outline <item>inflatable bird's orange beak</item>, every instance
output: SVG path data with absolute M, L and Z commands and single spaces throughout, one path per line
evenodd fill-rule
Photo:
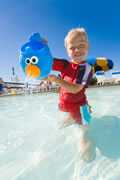
M 26 68 L 25 72 L 26 72 L 27 77 L 32 78 L 36 78 L 40 76 L 41 72 L 39 68 L 35 65 L 31 64 L 29 64 Z

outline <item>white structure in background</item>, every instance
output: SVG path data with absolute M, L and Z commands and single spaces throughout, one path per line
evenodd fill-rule
M 19 82 L 19 79 L 15 72 L 15 68 L 13 66 L 12 69 L 11 81 L 15 83 Z
M 96 75 L 97 80 L 98 80 L 97 84 L 101 86 L 104 85 L 109 85 L 120 84 L 120 71 L 109 71 L 107 72 L 97 72 Z
M 120 71 L 115 71 L 113 72 L 112 73 L 112 79 L 114 80 L 115 84 L 120 84 Z
M 97 72 L 96 75 L 97 81 L 97 85 L 101 85 L 100 86 L 104 85 L 105 75 L 105 73 L 103 72 Z
M 104 79 L 104 84 L 107 85 L 113 85 L 114 83 L 114 79 L 112 77 L 112 70 L 110 70 L 104 73 L 105 78 Z

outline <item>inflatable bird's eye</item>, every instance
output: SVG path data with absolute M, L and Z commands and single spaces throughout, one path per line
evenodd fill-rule
M 32 56 L 30 60 L 31 63 L 33 64 L 37 64 L 38 62 L 38 58 L 36 56 Z
M 26 58 L 25 62 L 26 64 L 30 64 L 30 59 L 28 58 Z

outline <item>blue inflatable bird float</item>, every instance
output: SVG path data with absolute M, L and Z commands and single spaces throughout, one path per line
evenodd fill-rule
M 41 37 L 39 33 L 34 33 L 30 38 L 28 42 L 24 44 L 21 48 L 20 55 L 20 64 L 25 74 L 28 78 L 37 79 L 42 79 L 47 77 L 51 70 L 52 69 L 53 59 L 46 41 Z

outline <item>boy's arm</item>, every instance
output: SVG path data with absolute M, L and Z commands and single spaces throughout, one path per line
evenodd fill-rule
M 90 65 L 86 65 L 86 69 L 84 75 L 82 79 L 82 80 L 81 82 L 81 78 L 79 74 L 78 75 L 78 76 L 75 83 L 71 83 L 66 81 L 61 78 L 54 75 L 50 75 L 48 78 L 49 80 L 57 83 L 61 85 L 59 86 L 61 86 L 67 89 L 68 92 L 75 94 L 82 90 L 82 89 L 87 87 L 89 85 L 91 78 L 92 80 L 92 76 L 93 72 L 92 74 L 92 69 Z
M 84 87 L 84 85 L 80 84 L 74 84 L 66 81 L 61 78 L 54 75 L 50 75 L 48 78 L 49 81 L 50 79 L 50 81 L 58 83 L 59 85 L 67 89 L 68 92 L 71 93 L 75 94 L 82 90 Z
M 64 87 L 70 92 L 74 94 L 78 93 L 80 91 L 84 88 L 87 88 L 90 83 L 91 80 L 93 76 L 93 72 L 92 67 L 88 64 L 86 62 L 85 71 L 84 73 L 83 71 L 84 74 L 81 81 L 81 74 L 80 70 L 79 73 L 76 79 L 75 83 L 70 83 L 63 80 L 61 80 L 61 85 Z
M 67 91 L 71 93 L 75 93 L 75 94 L 80 91 L 83 87 L 83 85 L 81 85 L 70 83 L 66 81 L 61 78 L 54 75 L 49 75 L 48 80 L 50 80 L 50 81 L 58 83 L 59 85 L 67 89 Z M 63 72 L 66 67 L 68 66 L 69 62 L 66 60 L 62 59 L 54 58 L 52 69 L 53 70 Z
M 68 91 L 69 92 L 75 94 L 82 90 L 84 87 L 84 85 L 80 84 L 76 84 L 70 83 L 62 79 L 59 79 L 58 81 L 61 85 L 63 87 L 67 89 Z

